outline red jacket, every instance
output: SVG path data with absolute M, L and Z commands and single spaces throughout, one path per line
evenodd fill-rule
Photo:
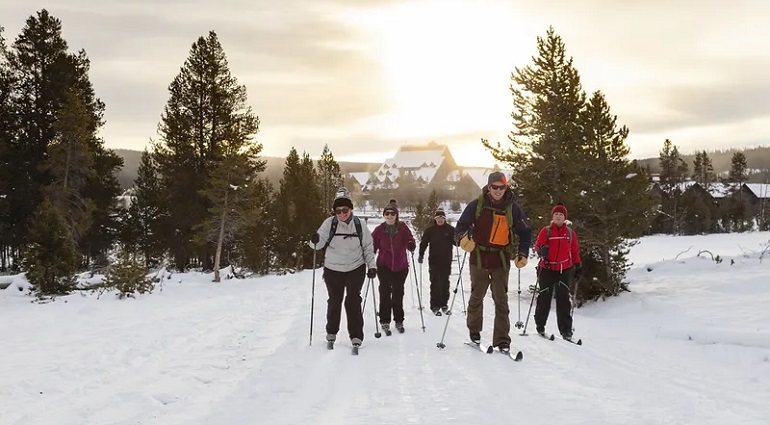
M 566 224 L 559 227 L 552 223 L 548 226 L 546 226 L 539 232 L 535 246 L 535 251 L 538 252 L 540 247 L 547 244 L 549 247 L 549 253 L 547 258 L 540 260 L 539 267 L 559 271 L 570 268 L 575 264 L 581 262 L 578 240 L 576 233 L 573 228 L 570 242 L 568 234 L 568 228 Z M 549 226 L 551 230 L 550 238 L 547 237 Z

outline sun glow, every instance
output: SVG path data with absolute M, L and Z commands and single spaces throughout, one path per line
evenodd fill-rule
M 494 139 L 511 131 L 512 98 L 509 90 L 511 73 L 516 64 L 527 63 L 534 52 L 534 42 L 522 26 L 522 19 L 510 5 L 490 0 L 468 1 L 429 0 L 404 4 L 368 12 L 352 19 L 371 39 L 371 54 L 380 62 L 384 80 L 384 88 L 392 108 L 390 113 L 376 120 L 379 133 L 388 138 L 420 138 L 433 139 L 441 143 L 441 136 L 468 134 L 468 142 L 478 145 L 481 156 L 488 157 L 479 143 L 478 133 Z

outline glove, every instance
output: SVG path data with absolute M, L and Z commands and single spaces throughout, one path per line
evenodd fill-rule
M 543 245 L 539 248 L 538 253 L 539 257 L 543 258 L 547 258 L 549 253 L 549 246 L 547 245 Z
M 371 279 L 373 279 L 376 277 L 377 273 L 377 272 L 376 268 L 369 268 L 367 273 L 367 277 Z
M 467 252 L 471 252 L 474 251 L 475 247 L 475 243 L 471 238 L 468 233 L 467 233 L 460 238 L 459 246 L 464 250 Z
M 319 234 L 317 233 L 313 233 L 311 237 L 311 242 L 315 245 L 317 245 L 320 239 Z
M 574 274 L 573 276 L 575 281 L 580 280 L 580 279 L 582 276 L 583 271 L 582 264 L 580 263 L 576 263 L 574 267 Z
M 526 256 L 522 253 L 518 253 L 514 261 L 516 267 L 520 269 L 526 266 L 526 265 L 528 261 L 527 256 Z
M 410 240 L 407 244 L 407 248 L 410 252 L 414 252 L 414 251 L 416 248 L 416 244 L 414 241 Z
M 421 254 L 418 258 L 418 263 L 422 264 L 424 259 L 424 258 Z

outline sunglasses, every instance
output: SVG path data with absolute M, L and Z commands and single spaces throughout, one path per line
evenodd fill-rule
M 490 189 L 497 190 L 503 190 L 508 186 L 504 185 L 489 185 Z
M 335 212 L 337 215 L 346 214 L 351 210 L 347 207 L 343 207 L 335 209 Z
M 397 215 L 396 212 L 392 211 L 386 211 L 382 214 L 385 216 L 395 216 Z

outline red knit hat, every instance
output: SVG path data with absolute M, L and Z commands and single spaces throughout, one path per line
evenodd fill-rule
M 553 208 L 551 212 L 551 217 L 555 213 L 559 212 L 563 214 L 566 220 L 567 216 L 567 210 L 565 206 L 560 203 L 553 207 Z

